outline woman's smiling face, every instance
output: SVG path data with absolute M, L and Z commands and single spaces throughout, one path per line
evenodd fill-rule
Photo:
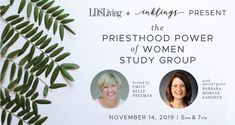
M 175 99 L 183 99 L 185 97 L 186 93 L 186 89 L 185 84 L 180 78 L 176 77 L 175 77 L 172 82 L 171 91 L 172 95 L 174 98 Z
M 110 100 L 110 101 L 113 100 L 117 99 L 119 94 L 119 88 L 115 81 L 113 81 L 113 82 L 109 84 L 109 85 L 104 87 L 102 91 L 103 98 Z

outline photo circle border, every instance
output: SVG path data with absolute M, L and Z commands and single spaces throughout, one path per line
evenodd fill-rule
M 109 73 L 109 72 L 114 74 L 118 76 L 120 78 L 121 82 L 120 92 L 119 97 L 120 98 L 125 101 L 127 100 L 129 93 L 129 85 L 128 81 L 124 75 L 120 72 L 116 70 L 110 69 L 106 70 L 104 70 L 98 73 L 93 77 L 90 87 L 90 93 L 92 97 L 93 101 L 94 100 L 100 97 L 101 93 L 98 87 L 98 80 L 101 75 L 105 73 Z
M 188 106 L 184 108 L 190 107 L 189 106 L 196 100 L 198 93 L 198 84 L 196 80 L 192 74 L 185 70 L 179 69 L 175 69 L 177 70 L 172 70 L 170 71 L 162 77 L 159 87 L 159 90 L 160 96 L 164 103 L 170 107 L 169 104 L 169 103 L 166 97 L 166 86 L 167 86 L 166 82 L 173 73 L 178 72 L 184 73 L 188 78 L 190 82 L 192 89 L 192 96 Z

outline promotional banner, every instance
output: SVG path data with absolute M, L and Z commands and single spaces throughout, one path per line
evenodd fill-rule
M 27 69 L 27 61 L 23 66 L 19 52 L 16 59 L 9 58 L 10 50 L 14 51 L 14 47 L 1 54 L 1 70 L 6 75 L 1 84 L 3 98 L 1 108 L 1 112 L 7 117 L 1 120 L 3 124 L 7 124 L 9 118 L 12 113 L 12 124 L 17 124 L 21 121 L 25 124 L 41 122 L 46 125 L 76 125 L 81 124 L 88 125 L 101 124 L 106 125 L 110 124 L 115 125 L 167 125 L 171 124 L 182 125 L 206 125 L 210 124 L 217 125 L 232 125 L 235 121 L 233 117 L 235 110 L 235 97 L 233 93 L 235 89 L 234 79 L 235 70 L 234 45 L 235 17 L 234 0 L 199 0 L 195 1 L 187 0 L 84 0 L 50 1 L 39 3 L 41 0 L 26 0 L 22 13 L 17 13 L 31 22 L 36 21 L 33 26 L 39 26 L 37 33 L 42 29 L 44 34 L 53 39 L 50 45 L 58 44 L 58 50 L 54 52 L 43 48 L 40 42 L 34 42 L 30 35 L 24 34 L 20 31 L 13 32 L 25 37 L 17 40 L 14 46 L 23 46 L 27 40 L 36 50 L 34 54 L 37 58 L 31 63 L 36 67 L 35 61 L 39 60 L 41 53 L 46 53 L 42 59 L 48 56 L 49 61 L 45 63 L 45 69 L 41 68 L 42 76 L 39 68 L 44 66 L 42 61 L 38 67 L 39 71 L 34 72 L 32 68 Z M 27 93 L 14 91 L 15 87 L 25 82 L 23 75 L 20 83 L 16 85 L 12 83 L 14 79 L 10 69 L 4 72 L 4 68 L 7 62 L 4 60 L 9 60 L 8 69 L 17 61 L 25 74 L 29 71 L 28 76 L 32 75 L 32 79 L 39 79 L 38 89 L 40 99 L 33 100 Z M 19 110 L 14 111 L 10 104 L 4 102 L 5 91 L 8 91 L 13 100 L 17 96 L 28 99 L 31 108 L 28 116 L 18 114 L 25 109 L 19 106 Z M 9 25 L 13 29 L 17 29 L 17 25 L 12 24 L 7 17 L 18 12 L 23 0 L 15 2 L 1 19 L 1 34 L 4 34 L 5 25 Z M 40 116 L 34 112 L 36 103 Z M 33 47 L 26 50 L 26 54 L 32 52 Z M 11 103 L 17 107 L 17 99 Z M 34 121 L 34 115 L 39 118 Z M 49 66 L 53 70 L 50 74 Z M 40 12 L 42 20 L 40 25 Z M 45 102 L 51 105 L 43 105 Z M 66 54 L 59 53 L 57 58 L 57 53 L 62 52 Z M 29 64 L 31 59 L 27 59 Z M 30 7 L 32 12 L 30 16 Z M 11 82 L 13 87 L 9 86 Z

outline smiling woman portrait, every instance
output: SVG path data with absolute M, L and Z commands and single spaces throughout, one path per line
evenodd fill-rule
M 166 103 L 168 105 L 172 108 L 177 108 L 179 109 L 184 108 L 188 106 L 193 102 L 196 97 L 198 88 L 197 87 L 196 81 L 193 76 L 189 73 L 185 71 L 180 70 L 176 70 L 174 71 L 169 73 L 164 77 L 160 86 L 160 91 L 162 91 L 164 87 L 165 89 L 165 96 L 161 92 L 161 96 Z M 164 84 L 166 85 L 161 85 Z
M 116 71 L 111 70 L 107 70 L 100 73 L 93 79 L 93 87 L 91 87 L 91 93 L 93 93 L 93 100 L 94 99 L 96 103 L 105 108 L 115 108 L 119 106 L 123 103 L 126 98 L 128 94 L 129 88 L 127 82 L 127 81 L 124 76 Z M 95 86 L 97 86 L 99 92 L 96 94 L 93 92 L 95 89 L 92 89 Z M 98 85 L 94 85 L 95 83 Z M 94 95 L 98 95 L 95 97 Z

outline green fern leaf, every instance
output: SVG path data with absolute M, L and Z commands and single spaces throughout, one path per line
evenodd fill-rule
M 30 22 L 31 21 L 26 21 L 20 24 L 15 27 L 18 31 L 19 30 L 23 28 L 29 24 Z
M 21 22 L 24 18 L 25 17 L 22 17 L 18 18 L 14 20 L 11 22 L 10 21 L 10 25 L 14 25 Z
M 34 125 L 41 125 L 46 121 L 48 117 L 44 117 L 42 118 L 35 123 Z
M 43 91 L 43 95 L 45 98 L 48 94 L 49 89 L 47 85 L 45 85 Z
M 22 97 L 19 99 L 21 99 L 20 103 L 22 108 L 26 110 L 27 110 L 26 114 L 28 111 L 28 110 L 24 108 L 26 107 L 25 104 L 25 97 L 24 96 L 20 96 Z M 22 91 L 24 89 L 23 87 Z
M 47 65 L 43 65 L 45 66 L 40 67 L 38 71 L 37 71 L 35 75 L 38 76 L 42 74 L 44 72 L 47 67 Z
M 23 125 L 23 120 L 20 120 L 18 123 L 18 125 Z
M 12 37 L 14 33 L 14 29 L 12 28 L 7 34 L 1 42 L 1 46 L 2 46 Z
M 41 6 L 47 2 L 49 0 L 43 0 L 39 1 L 36 5 L 37 6 Z
M 43 42 L 43 43 L 40 47 L 40 49 L 44 49 L 48 44 L 49 46 L 50 41 L 51 43 L 51 38 L 48 38 L 47 40 Z
M 52 16 L 55 17 L 61 14 L 64 10 L 65 9 L 62 9 L 58 10 L 52 13 Z
M 37 26 L 36 28 L 35 28 L 25 35 L 26 38 L 28 38 L 32 36 L 37 32 L 38 28 Z
M 46 70 L 45 77 L 49 77 L 48 76 L 52 70 L 54 66 L 54 62 L 52 61 L 51 61 Z
M 44 99 L 40 99 L 33 101 L 38 104 L 51 104 L 51 101 Z
M 5 107 L 5 109 L 10 109 L 15 103 L 16 102 L 15 99 L 11 100 Z
M 29 25 L 23 29 L 22 29 L 20 33 L 23 34 L 27 33 L 28 32 L 33 28 L 34 24 L 31 24 Z
M 30 17 L 32 10 L 32 3 L 29 3 L 27 7 L 27 17 Z
M 31 42 L 33 42 L 39 39 L 43 33 L 43 30 L 42 30 L 39 32 L 30 39 Z
M 26 0 L 21 0 L 20 6 L 19 6 L 18 10 L 18 14 L 21 13 L 25 6 L 26 2 Z
M 23 120 L 27 120 L 34 115 L 34 112 L 28 112 L 30 113 L 26 113 L 26 114 L 23 118 Z
M 33 87 L 31 90 L 27 92 L 25 96 L 27 97 L 31 97 L 29 96 L 33 95 L 36 90 L 36 88 L 34 89 Z M 37 82 L 36 82 L 37 84 L 39 83 Z M 34 83 L 33 86 L 35 83 L 34 81 Z M 36 81 L 36 80 L 35 79 L 35 81 Z
M 17 55 L 20 56 L 23 54 L 24 54 L 24 53 L 29 46 L 30 42 L 27 41 L 20 50 L 20 53 Z
M 30 68 L 38 58 L 39 57 L 34 57 L 32 60 L 28 61 L 26 65 L 25 64 L 25 68 L 26 70 Z
M 5 97 L 10 99 L 10 97 L 9 90 L 5 89 L 4 93 L 5 91 Z
M 49 30 L 51 27 L 53 23 L 53 17 L 51 15 L 48 22 L 47 30 Z
M 31 124 L 35 122 L 39 119 L 41 115 L 37 115 L 33 117 L 27 122 L 30 124 Z
M 27 86 L 29 88 L 33 85 L 37 85 L 39 81 L 37 77 L 34 81 L 34 75 L 32 73 L 28 81 Z
M 60 25 L 59 30 L 61 40 L 63 41 L 64 35 L 64 26 L 62 25 Z
M 35 52 L 35 46 L 32 46 L 29 54 L 27 55 L 29 56 L 28 58 L 29 62 L 32 58 Z
M 32 89 L 28 91 L 25 95 L 25 97 L 29 98 L 30 96 L 34 97 L 32 95 L 36 94 L 34 92 L 36 91 Z M 31 100 L 32 100 L 32 99 L 31 98 Z M 29 106 L 28 105 L 28 107 L 29 107 Z
M 9 47 L 10 49 L 10 45 L 11 46 L 17 41 L 19 37 L 19 33 L 15 34 L 11 40 L 5 45 L 6 46 L 2 48 L 1 55 L 5 55 L 8 49 Z
M 1 115 L 1 121 L 2 125 L 4 124 L 6 117 L 6 110 L 4 108 Z
M 36 116 L 38 113 L 38 107 L 36 103 L 34 102 L 33 101 L 32 106 L 33 110 Z
M 8 67 L 9 61 L 7 60 L 5 60 L 1 71 L 0 77 L 0 81 L 2 81 L 6 74 L 7 69 Z
M 8 47 L 6 46 L 2 48 L 1 49 L 0 55 L 6 56 L 4 55 L 7 53 Z
M 41 44 L 46 40 L 47 36 L 48 35 L 45 35 L 39 39 L 35 44 L 37 46 Z
M 0 90 L 0 98 L 1 100 L 5 99 L 4 94 L 2 88 Z
M 58 62 L 69 56 L 70 54 L 71 53 L 67 52 L 65 53 L 64 53 L 59 56 L 54 60 L 57 62 Z
M 25 115 L 28 111 L 25 109 L 23 110 L 18 113 L 17 112 L 17 116 L 21 117 L 21 116 Z
M 34 92 L 32 89 L 25 94 L 26 97 L 30 97 Z
M 50 54 L 50 57 L 54 57 L 61 53 L 64 48 L 65 47 L 61 47 L 57 49 Z
M 19 15 L 13 15 L 8 17 L 4 20 L 8 21 L 11 21 L 19 17 Z
M 51 85 L 54 83 L 59 73 L 60 67 L 58 65 L 54 70 L 51 77 L 50 82 Z
M 41 7 L 43 8 L 41 9 L 45 10 L 49 8 L 55 1 L 53 1 L 55 0 L 51 1 Z
M 26 105 L 25 105 L 27 110 L 29 111 L 31 107 L 30 106 L 30 102 L 28 98 L 26 98 Z
M 19 92 L 23 87 L 23 85 L 20 85 L 16 87 L 16 89 L 15 87 L 13 91 L 15 92 Z
M 32 90 L 34 90 L 34 93 L 37 88 L 39 81 L 37 77 L 32 86 Z
M 12 114 L 11 111 L 8 115 L 7 121 L 7 125 L 10 125 L 12 120 Z
M 49 53 L 55 49 L 58 45 L 58 43 L 56 43 L 52 45 L 45 50 L 45 53 Z
M 39 23 L 40 26 L 43 18 L 43 10 L 40 10 L 38 19 Z
M 20 105 L 20 96 L 17 92 L 15 96 L 16 104 L 19 105 Z
M 20 66 L 23 66 L 26 62 L 27 60 L 28 62 L 29 56 L 30 55 L 27 55 L 21 59 L 19 63 Z
M 0 11 L 6 7 L 3 5 L 1 6 L 0 7 Z
M 3 16 L 8 10 L 10 6 L 11 5 L 8 5 L 6 6 L 2 9 L 1 10 L 0 15 Z
M 46 65 L 49 60 L 49 57 L 45 57 L 47 58 L 44 58 L 42 62 L 39 64 L 42 66 Z
M 41 66 L 40 62 L 39 64 L 38 64 L 31 68 L 30 72 L 33 73 L 37 71 Z
M 56 11 L 56 10 L 60 8 L 60 6 L 56 6 L 54 7 L 53 7 L 47 10 L 46 13 L 52 13 Z
M 11 100 L 6 98 L 2 100 L 0 104 L 0 106 L 4 106 L 7 102 L 8 103 L 9 100 Z
M 64 28 L 71 33 L 75 35 L 77 34 L 71 29 L 71 28 L 66 25 L 64 25 Z
M 53 33 L 54 35 L 57 31 L 58 27 L 58 21 L 55 20 L 54 22 L 53 29 Z
M 20 105 L 16 105 L 12 108 L 11 112 L 14 113 L 19 110 L 21 106 Z
M 10 82 L 14 77 L 16 69 L 16 64 L 14 62 L 11 67 L 10 76 Z
M 68 86 L 67 85 L 62 83 L 55 83 L 51 85 L 50 86 L 51 89 L 56 89 L 64 87 Z
M 39 11 L 37 6 L 35 6 L 34 11 L 34 21 L 37 22 Z
M 44 57 L 44 53 L 41 53 L 38 57 L 33 63 L 35 65 L 39 64 L 43 59 Z
M 74 21 L 74 19 L 65 19 L 63 20 L 59 23 L 66 24 Z
M 21 79 L 23 70 L 21 66 L 18 70 L 17 78 L 17 82 L 19 82 Z
M 19 33 L 18 33 L 14 35 L 12 39 L 8 42 L 6 46 L 9 48 L 11 46 L 17 41 L 19 37 Z
M 2 33 L 1 40 L 3 40 L 6 36 L 10 29 L 10 25 L 8 24 L 4 29 Z
M 25 71 L 24 76 L 24 78 L 23 83 L 27 83 L 28 81 L 29 75 L 28 71 Z
M 38 2 L 40 0 L 31 0 L 31 2 Z
M 62 20 L 69 16 L 69 14 L 67 12 L 66 14 L 62 14 L 55 18 L 58 20 Z
M 33 94 L 31 98 L 31 100 L 33 100 L 37 98 L 39 94 L 37 93 L 39 92 L 37 92 Z
M 19 49 L 17 50 L 16 50 L 12 52 L 7 55 L 7 58 L 10 58 L 8 59 L 16 57 L 20 52 L 22 50 Z
M 13 5 L 14 1 L 15 0 L 10 0 L 10 5 Z
M 67 79 L 71 81 L 74 81 L 73 77 L 66 71 L 67 70 L 62 67 L 60 67 L 61 74 Z
M 8 84 L 7 89 L 9 89 L 9 90 L 13 88 L 13 87 L 17 85 L 17 79 L 16 79 L 12 81 L 11 81 L 9 85 Z
M 62 67 L 66 69 L 78 69 L 80 67 L 76 64 L 72 63 L 64 63 L 60 65 Z
M 44 17 L 44 23 L 47 30 L 48 28 L 48 24 L 49 20 L 48 22 L 49 18 L 49 14 L 47 12 Z

